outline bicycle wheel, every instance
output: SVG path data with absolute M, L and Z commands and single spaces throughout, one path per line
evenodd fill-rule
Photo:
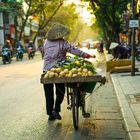
M 77 131 L 78 127 L 79 115 L 79 111 L 78 98 L 78 93 L 76 89 L 74 87 L 72 95 L 72 109 L 73 123 L 74 127 Z

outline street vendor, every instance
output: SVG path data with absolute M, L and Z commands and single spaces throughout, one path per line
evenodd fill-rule
M 110 51 L 113 57 L 112 61 L 113 60 L 123 59 L 127 59 L 128 57 L 128 49 L 125 47 L 120 45 L 120 44 L 113 42 L 112 42 L 110 46 Z
M 46 72 L 56 66 L 55 65 L 55 64 L 66 59 L 66 55 L 68 51 L 70 53 L 76 55 L 77 55 L 84 58 L 89 58 L 92 56 L 89 54 L 84 52 L 73 46 L 67 41 L 63 38 L 65 35 L 69 34 L 70 31 L 69 28 L 64 25 L 58 23 L 54 23 L 47 33 L 46 39 L 43 46 L 44 58 L 43 57 L 44 61 L 43 72 Z M 45 94 L 46 104 L 46 111 L 49 116 L 48 120 L 54 120 L 56 119 L 61 120 L 60 112 L 61 110 L 61 104 L 63 100 L 65 92 L 65 88 L 64 83 L 58 83 L 60 84 L 55 84 L 56 91 L 55 89 L 56 97 L 56 101 L 54 98 L 54 84 L 43 84 Z

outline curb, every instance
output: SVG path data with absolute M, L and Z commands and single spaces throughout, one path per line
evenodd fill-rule
M 114 87 L 117 98 L 121 111 L 124 123 L 125 130 L 127 131 L 127 136 L 125 137 L 129 140 L 140 140 L 140 129 L 134 116 L 132 110 L 131 110 L 127 100 L 124 93 L 122 89 L 119 81 L 117 77 L 118 76 L 120 75 L 114 74 L 110 74 L 111 79 Z M 106 61 L 109 61 L 110 59 L 110 55 L 108 55 L 106 50 L 105 49 L 104 53 Z
M 127 132 L 127 136 L 129 140 L 140 140 L 140 129 L 134 116 L 132 110 L 131 110 L 128 102 L 126 98 L 120 85 L 120 83 L 117 78 L 117 76 L 120 76 L 116 74 L 110 74 L 112 82 L 113 82 L 114 87 L 116 94 L 119 104 L 122 114 L 125 126 L 125 128 Z

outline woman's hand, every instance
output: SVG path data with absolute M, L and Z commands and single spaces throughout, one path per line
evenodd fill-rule
M 93 57 L 91 55 L 86 53 L 85 56 L 85 58 L 89 59 L 89 58 Z
M 85 58 L 89 59 L 90 58 L 96 58 L 96 56 L 95 55 L 91 56 L 91 55 L 86 53 L 85 56 Z

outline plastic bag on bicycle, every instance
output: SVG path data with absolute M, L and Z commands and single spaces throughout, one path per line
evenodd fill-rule
M 88 93 L 92 93 L 95 87 L 97 82 L 85 82 L 80 85 L 80 90 Z
M 95 87 L 97 82 L 82 82 L 80 85 L 80 90 L 84 92 L 91 93 L 92 93 Z M 72 88 L 74 83 L 70 83 L 69 82 L 68 87 L 71 87 Z

